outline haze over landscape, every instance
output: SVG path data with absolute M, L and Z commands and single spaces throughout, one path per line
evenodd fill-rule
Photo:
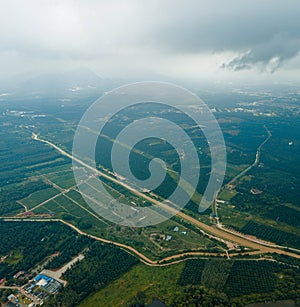
M 1 76 L 63 70 L 71 70 L 81 67 L 88 67 L 101 76 L 130 78 L 131 76 L 142 77 L 153 74 L 160 74 L 179 79 L 221 81 L 228 83 L 235 81 L 252 81 L 271 83 L 275 81 L 290 82 L 299 82 L 299 25 L 299 3 L 293 0 L 283 1 L 241 1 L 230 0 L 225 4 L 221 1 L 150 1 L 81 1 L 26 1 L 26 5 L 15 1 L 1 1 L 1 42 L 0 46 L 1 58 Z

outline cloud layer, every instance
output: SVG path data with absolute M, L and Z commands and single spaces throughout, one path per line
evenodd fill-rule
M 30 0 L 23 2 L 16 0 L 2 0 L 0 14 L 0 64 L 4 71 L 13 71 L 53 67 L 80 65 L 97 66 L 99 70 L 112 71 L 124 71 L 137 68 L 145 70 L 149 69 L 164 73 L 187 74 L 195 75 L 195 65 L 213 73 L 223 69 L 237 71 L 252 70 L 273 72 L 279 69 L 284 69 L 287 62 L 298 57 L 300 48 L 300 21 L 298 17 L 300 10 L 300 2 L 296 0 L 248 0 L 244 1 L 236 0 L 215 0 L 211 1 L 189 0 L 142 1 L 138 0 L 115 1 L 87 0 L 83 1 L 75 0 Z

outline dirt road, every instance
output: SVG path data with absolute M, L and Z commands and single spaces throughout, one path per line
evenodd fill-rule
M 62 154 L 66 156 L 99 175 L 119 185 L 124 187 L 134 194 L 150 202 L 155 205 L 159 205 L 163 209 L 172 213 L 173 213 L 199 228 L 206 231 L 211 234 L 221 239 L 226 240 L 237 243 L 239 245 L 251 248 L 257 250 L 257 251 L 251 253 L 274 253 L 283 254 L 300 259 L 300 255 L 281 249 L 281 247 L 273 247 L 267 246 L 259 242 L 254 242 L 250 240 L 245 237 L 241 237 L 232 233 L 226 231 L 221 228 L 219 228 L 205 224 L 190 216 L 171 207 L 166 205 L 155 199 L 138 191 L 126 184 L 113 177 L 110 176 L 94 168 L 83 161 L 73 156 L 67 152 L 51 142 L 43 139 L 40 139 L 37 134 L 33 134 L 33 139 L 40 141 L 49 145 L 55 149 Z M 140 259 L 148 264 L 156 264 L 156 262 L 151 260 L 133 248 L 116 242 L 112 242 L 95 236 L 90 236 L 95 239 L 99 239 L 104 242 L 114 244 L 120 247 L 128 250 L 138 255 Z M 75 226 L 64 221 L 60 221 L 68 225 L 78 232 L 84 234 L 81 230 L 77 229 Z M 261 144 L 258 150 L 259 152 L 263 145 L 271 136 L 267 129 L 269 137 Z M 270 241 L 270 245 L 272 244 Z

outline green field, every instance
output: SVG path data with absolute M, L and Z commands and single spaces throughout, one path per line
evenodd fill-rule
M 184 262 L 173 266 L 158 268 L 145 266 L 144 264 L 140 264 L 124 275 L 119 279 L 113 282 L 107 287 L 91 296 L 82 302 L 79 306 L 82 307 L 88 307 L 97 306 L 110 307 L 125 306 L 130 301 L 134 302 L 136 298 L 140 295 L 143 297 L 146 296 L 145 303 L 149 305 L 152 301 L 152 298 L 158 297 L 167 304 L 171 304 L 176 293 L 182 293 L 182 288 L 177 284 L 177 280 L 179 277 L 184 266 Z
M 283 266 L 269 261 L 258 261 L 238 260 L 234 261 L 211 259 L 195 259 L 173 265 L 159 268 L 145 266 L 143 263 L 138 265 L 103 289 L 93 294 L 78 305 L 79 307 L 100 306 L 132 306 L 129 304 L 150 304 L 153 298 L 157 298 L 169 306 L 193 306 L 192 303 L 198 302 L 201 307 L 209 299 L 212 301 L 221 301 L 227 306 L 243 306 L 248 303 L 267 300 L 267 299 L 284 297 L 289 293 L 290 296 L 295 297 L 300 294 L 300 289 L 297 283 L 297 277 L 290 270 L 286 270 Z M 282 284 L 289 280 L 290 284 L 290 290 L 282 290 Z M 203 292 L 207 294 L 202 297 L 198 294 Z M 208 306 L 216 306 L 213 302 L 207 305 Z M 275 296 L 271 293 L 277 291 Z
M 73 171 L 71 170 L 65 170 L 67 171 L 56 173 L 48 174 L 44 177 L 52 182 L 58 186 L 63 189 L 67 189 L 71 187 L 76 185 L 74 178 Z
M 50 188 L 49 188 L 35 192 L 31 194 L 25 198 L 21 199 L 19 202 L 26 206 L 28 209 L 29 210 L 40 204 L 50 198 L 60 193 L 61 192 L 53 187 L 52 187 Z

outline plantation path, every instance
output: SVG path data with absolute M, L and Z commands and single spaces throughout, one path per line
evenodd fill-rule
M 257 251 L 248 252 L 249 254 L 274 253 L 283 254 L 300 259 L 300 254 L 293 253 L 282 249 L 281 248 L 287 249 L 284 247 L 278 246 L 270 242 L 262 242 L 258 240 L 253 240 L 246 237 L 239 236 L 220 227 L 218 229 L 217 227 L 205 224 L 194 218 L 184 213 L 164 204 L 157 200 L 136 190 L 123 182 L 100 171 L 94 168 L 83 161 L 73 156 L 48 140 L 40 139 L 37 134 L 32 134 L 33 139 L 40 141 L 49 145 L 65 156 L 75 161 L 85 167 L 91 170 L 100 176 L 104 177 L 112 182 L 124 187 L 134 194 L 156 205 L 158 205 L 163 209 L 177 215 L 192 224 L 199 228 L 203 231 L 203 229 L 207 231 L 206 235 L 211 236 L 210 234 L 213 234 L 215 239 L 221 241 L 228 240 L 237 243 L 238 245 L 248 247 Z M 112 242 L 101 238 L 102 241 L 107 243 L 111 243 L 123 248 L 127 249 L 133 252 L 149 264 L 155 264 L 156 262 L 151 260 L 133 248 L 116 242 Z M 251 167 L 258 163 L 261 149 L 264 144 L 268 141 L 271 136 L 270 131 L 265 127 L 268 133 L 268 137 L 258 148 L 255 160 Z M 74 230 L 74 225 L 68 223 Z M 96 236 L 95 239 L 101 239 Z M 68 222 L 61 221 L 66 224 Z M 295 251 L 300 252 L 300 251 L 294 249 Z

